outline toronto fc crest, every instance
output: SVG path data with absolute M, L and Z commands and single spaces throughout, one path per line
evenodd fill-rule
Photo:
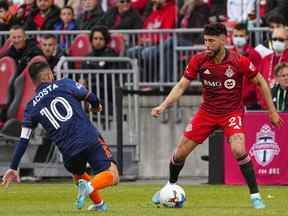
M 234 75 L 234 71 L 232 70 L 231 66 L 228 66 L 228 67 L 225 72 L 224 74 L 229 78 L 230 78 Z
M 265 124 L 261 127 L 261 128 L 259 132 L 257 132 L 256 137 L 256 143 L 254 143 L 250 149 L 250 155 L 255 157 L 255 159 L 257 163 L 264 167 L 270 163 L 276 155 L 278 155 L 280 151 L 280 147 L 278 145 L 275 141 L 275 132 L 272 131 L 269 125 Z

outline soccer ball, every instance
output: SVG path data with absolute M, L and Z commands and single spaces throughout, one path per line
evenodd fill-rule
M 183 189 L 183 188 L 178 185 L 174 184 L 167 184 L 167 185 L 163 187 L 160 191 L 160 205 L 161 203 L 164 207 L 171 208 L 182 208 L 184 203 L 186 199 L 185 193 Z

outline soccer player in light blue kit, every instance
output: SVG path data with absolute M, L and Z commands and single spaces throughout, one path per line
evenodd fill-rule
M 78 192 L 76 206 L 80 210 L 84 205 L 85 199 L 89 196 L 94 203 L 88 207 L 88 210 L 103 211 L 107 211 L 107 206 L 102 199 L 98 191 L 106 187 L 117 184 L 119 180 L 117 165 L 113 160 L 110 149 L 101 136 L 98 130 L 92 125 L 81 106 L 81 101 L 86 101 L 90 103 L 92 112 L 100 112 L 102 107 L 96 95 L 88 91 L 81 85 L 70 79 L 66 79 L 55 81 L 53 79 L 53 74 L 49 66 L 46 62 L 35 62 L 29 68 L 29 74 L 36 87 L 36 94 L 26 106 L 20 140 L 16 147 L 10 167 L 4 174 L 2 184 L 7 187 L 14 180 L 20 182 L 19 174 L 17 169 L 21 159 L 28 145 L 29 139 L 33 128 L 39 123 L 47 130 L 50 139 L 55 143 L 62 154 L 65 168 L 73 174 L 74 178 L 78 183 Z M 85 172 L 87 162 L 96 175 L 91 176 Z

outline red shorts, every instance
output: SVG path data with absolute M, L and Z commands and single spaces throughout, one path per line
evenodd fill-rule
M 196 142 L 197 143 L 201 144 L 215 129 L 222 129 L 224 130 L 224 134 L 226 137 L 230 137 L 232 135 L 236 133 L 242 133 L 244 132 L 243 125 L 243 112 L 240 111 L 222 115 L 209 113 L 201 109 L 195 114 L 195 115 L 187 126 L 183 134 L 185 137 Z

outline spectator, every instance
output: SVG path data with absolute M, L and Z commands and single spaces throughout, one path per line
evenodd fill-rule
M 288 8 L 288 1 L 286 0 L 267 0 L 266 12 L 266 16 L 268 17 L 272 15 L 279 15 L 284 17 L 286 23 L 288 23 L 288 16 L 287 12 Z
M 203 26 L 209 23 L 210 12 L 209 5 L 202 0 L 186 0 L 180 11 L 179 24 L 177 25 L 181 28 L 203 28 Z M 179 41 L 181 46 L 182 45 L 187 45 L 202 44 L 202 36 L 199 32 L 199 34 L 193 34 L 189 33 L 191 34 L 181 34 L 181 37 Z
M 42 51 L 37 47 L 36 43 L 32 40 L 28 39 L 24 30 L 21 26 L 12 26 L 10 30 L 10 34 L 9 39 L 11 40 L 12 44 L 11 48 L 8 51 L 7 56 L 8 56 L 14 59 L 17 65 L 17 69 L 15 74 L 9 85 L 7 104 L 7 108 L 6 106 L 2 111 L 0 115 L 0 121 L 5 122 L 7 119 L 7 111 L 14 97 L 14 84 L 17 77 L 21 74 L 23 70 L 27 65 L 33 57 L 41 55 L 43 55 Z
M 246 22 L 248 21 L 248 15 L 254 13 L 255 9 L 255 4 L 256 0 L 227 0 L 227 16 L 229 21 L 232 21 L 237 23 Z
M 8 10 L 9 10 L 9 6 L 7 2 L 3 0 L 1 1 L 0 2 L 0 31 L 8 31 L 10 28 L 10 22 L 11 16 Z
M 148 4 L 149 0 L 132 0 L 132 5 L 131 3 L 132 8 L 138 11 L 141 16 L 144 14 L 144 11 L 146 7 Z
M 104 13 L 101 7 L 98 3 L 98 0 L 84 0 L 84 11 L 79 17 L 76 21 L 77 23 L 78 28 L 81 30 L 89 30 L 93 28 L 100 20 L 104 14 Z
M 33 6 L 35 6 L 34 2 L 36 2 L 33 0 L 24 0 L 24 3 L 19 6 L 17 10 L 15 15 L 12 17 L 11 24 L 14 25 L 24 25 L 26 19 L 31 12 L 33 8 Z
M 81 12 L 81 4 L 83 0 L 54 0 L 55 5 L 56 5 L 60 8 L 62 8 L 66 6 L 72 7 L 74 12 L 74 16 L 77 17 L 78 17 L 78 16 Z
M 92 52 L 87 56 L 92 57 L 115 57 L 118 55 L 108 46 L 111 40 L 111 36 L 108 30 L 105 26 L 95 26 L 92 30 L 90 34 L 90 41 L 92 48 Z M 111 76 L 98 75 L 99 80 L 99 84 L 98 88 L 100 92 L 98 92 L 102 101 L 105 101 L 104 95 L 108 98 L 108 114 L 113 114 L 113 92 L 112 81 Z M 81 64 L 81 69 L 114 69 L 119 65 L 115 63 L 108 63 L 104 61 L 87 61 Z M 92 89 L 96 89 L 96 79 L 93 75 L 91 81 L 92 85 Z M 117 79 L 115 85 L 118 85 Z M 83 83 L 83 79 L 79 81 Z M 103 92 L 107 91 L 107 95 Z M 86 82 L 84 80 L 84 85 Z M 107 109 L 105 106 L 104 109 Z M 106 82 L 105 81 L 106 78 Z M 105 84 L 106 83 L 106 87 Z
M 10 34 L 9 38 L 12 43 L 11 47 L 8 51 L 7 56 L 9 56 L 13 58 L 17 64 L 17 69 L 16 76 L 18 76 L 23 70 L 27 65 L 30 60 L 34 57 L 39 55 L 43 55 L 42 51 L 38 48 L 36 42 L 32 39 L 27 39 L 27 36 L 22 26 L 12 26 L 10 30 Z
M 211 17 L 210 18 L 210 22 L 222 22 L 226 20 L 226 13 L 227 5 L 226 0 L 209 0 L 210 12 Z
M 283 28 L 278 28 L 274 30 L 272 34 L 272 43 L 273 53 L 265 57 L 261 62 L 260 67 L 260 71 L 265 79 L 267 80 L 271 87 L 275 84 L 275 77 L 273 73 L 274 67 L 278 64 L 282 62 L 287 62 L 288 60 L 288 42 L 287 31 Z
M 276 66 L 274 71 L 277 82 L 272 89 L 272 98 L 276 108 L 277 108 L 277 111 L 283 111 L 287 112 L 288 110 L 288 63 L 281 63 Z
M 55 23 L 56 23 L 59 18 L 60 13 L 60 9 L 56 6 L 54 5 L 53 0 L 36 0 L 36 7 L 32 9 L 31 13 L 28 16 L 26 20 L 24 25 L 24 29 L 29 30 L 54 30 Z
M 266 20 L 266 23 L 272 32 L 275 28 L 282 28 L 286 26 L 286 23 L 284 17 L 280 15 L 269 15 L 271 16 L 267 16 L 265 22 Z
M 116 6 L 109 9 L 99 22 L 100 24 L 105 26 L 109 29 L 140 29 L 143 27 L 143 23 L 142 19 L 136 10 L 131 7 L 131 0 L 117 0 Z
M 273 72 L 276 65 L 283 62 L 288 62 L 288 41 L 287 32 L 285 28 L 278 28 L 274 30 L 272 34 L 272 44 L 273 52 L 262 59 L 259 69 L 263 76 L 267 81 L 271 88 L 273 87 L 276 81 L 275 77 Z M 260 103 L 262 107 L 262 108 L 266 108 L 263 98 L 260 98 Z M 259 92 L 258 95 L 260 95 Z
M 56 35 L 48 34 L 41 37 L 40 43 L 40 47 L 51 69 L 53 70 L 62 56 L 66 56 L 66 54 L 61 49 L 57 47 L 57 38 L 54 36 Z
M 273 50 L 272 49 L 272 48 L 271 33 L 272 33 L 274 29 L 279 28 L 284 28 L 286 24 L 285 21 L 284 17 L 283 17 L 280 15 L 269 15 L 271 16 L 267 16 L 265 20 L 265 25 L 267 25 L 268 26 L 270 31 L 265 34 L 264 33 L 264 38 L 263 45 L 269 49 Z
M 152 2 L 152 9 L 145 18 L 144 21 L 144 29 L 171 29 L 176 27 L 176 23 L 178 11 L 177 7 L 174 0 L 151 0 Z M 160 39 L 159 34 L 153 35 L 155 34 L 144 34 L 144 35 L 140 37 L 141 43 L 151 43 L 158 44 Z M 164 34 L 164 39 L 166 39 L 170 36 L 168 34 Z
M 232 39 L 234 47 L 234 49 L 242 55 L 246 56 L 258 69 L 261 61 L 261 57 L 259 53 L 255 51 L 255 50 L 249 43 L 249 33 L 247 28 L 245 24 L 241 23 L 235 26 L 233 30 Z M 247 109 L 258 109 L 260 108 L 257 102 L 256 90 L 255 85 L 254 85 L 246 78 L 244 78 L 243 83 L 243 102 Z
M 139 45 L 128 49 L 127 54 L 129 57 L 138 59 L 143 72 L 141 73 L 142 77 L 146 77 L 147 73 L 153 74 L 153 79 L 157 78 L 159 70 L 154 67 L 159 65 L 157 60 L 160 56 L 160 50 L 159 46 L 160 38 L 160 33 L 153 34 L 146 33 L 141 35 L 139 41 Z M 144 29 L 171 29 L 176 27 L 177 11 L 178 10 L 174 0 L 152 0 L 153 6 L 152 4 L 152 9 L 145 19 L 144 22 Z M 165 41 L 170 38 L 168 33 L 164 33 L 162 38 Z
M 92 48 L 92 52 L 87 56 L 94 57 L 113 57 L 117 56 L 113 49 L 109 48 L 108 45 L 109 44 L 111 40 L 111 36 L 107 28 L 103 26 L 95 26 L 92 30 L 90 34 L 90 41 Z M 81 68 L 86 69 L 91 69 L 108 68 L 109 66 L 110 65 L 105 62 L 101 61 L 100 62 L 90 61 L 85 61 L 81 66 Z
M 202 0 L 185 0 L 184 4 L 180 10 L 180 15 L 178 25 L 181 28 L 201 28 L 205 25 L 209 23 L 209 16 L 210 12 L 209 5 Z M 173 75 L 174 62 L 173 61 L 173 55 L 174 39 L 170 37 L 164 44 L 164 52 L 165 65 L 164 63 L 165 79 L 167 81 L 173 81 L 174 76 Z M 202 35 L 199 31 L 199 33 L 184 33 L 178 34 L 177 43 L 178 46 L 190 46 L 202 44 Z
M 77 29 L 76 22 L 74 18 L 74 11 L 72 7 L 68 6 L 63 6 L 65 7 L 61 8 L 60 14 L 60 18 L 55 24 L 55 30 L 60 30 L 58 31 L 65 30 L 75 30 Z
M 77 29 L 76 22 L 74 18 L 74 11 L 72 7 L 68 6 L 64 6 L 61 10 L 60 14 L 60 18 L 55 24 L 55 30 L 59 31 L 66 30 L 75 30 Z M 69 35 L 61 35 L 60 38 L 59 47 L 64 50 L 67 50 L 71 42 L 71 40 L 70 42 L 67 36 Z

